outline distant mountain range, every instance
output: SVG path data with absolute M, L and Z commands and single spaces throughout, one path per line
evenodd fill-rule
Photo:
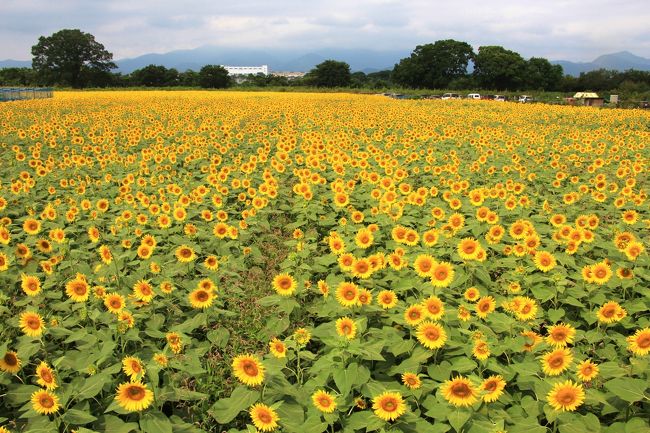
M 565 74 L 576 76 L 583 72 L 587 72 L 599 69 L 606 69 L 624 71 L 624 70 L 633 69 L 645 71 L 650 71 L 650 59 L 637 56 L 627 51 L 614 53 L 600 56 L 591 62 L 584 62 L 586 63 L 566 61 L 565 60 L 551 61 L 554 64 L 558 64 L 562 66 Z
M 162 65 L 182 71 L 189 69 L 198 70 L 205 64 L 215 64 L 249 66 L 267 64 L 272 71 L 299 71 L 306 72 L 324 60 L 331 59 L 347 62 L 353 71 L 362 71 L 367 73 L 390 69 L 401 59 L 410 55 L 411 50 L 384 50 L 331 48 L 316 50 L 305 53 L 287 50 L 230 49 L 212 46 L 204 46 L 195 49 L 179 50 L 161 54 L 147 54 L 133 58 L 117 60 L 118 72 L 127 73 L 151 64 Z M 550 61 L 562 66 L 565 74 L 577 76 L 581 73 L 603 68 L 623 71 L 629 69 L 650 71 L 650 59 L 638 56 L 626 51 L 603 55 L 590 62 L 573 62 L 564 60 Z M 0 62 L 0 68 L 9 67 L 31 67 L 31 61 L 5 60 Z

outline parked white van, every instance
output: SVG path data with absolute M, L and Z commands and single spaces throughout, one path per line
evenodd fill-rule
M 445 93 L 441 98 L 442 100 L 455 99 L 460 99 L 460 97 L 458 94 L 454 93 Z
M 477 93 L 470 93 L 472 94 L 468 94 L 466 98 L 469 99 L 479 100 L 481 99 L 481 95 Z

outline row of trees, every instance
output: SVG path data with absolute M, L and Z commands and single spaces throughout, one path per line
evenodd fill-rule
M 570 91 L 584 90 L 605 91 L 621 88 L 631 92 L 650 92 L 650 72 L 632 70 L 624 72 L 601 70 L 584 73 L 578 77 L 564 76 L 561 66 L 551 64 L 547 59 L 534 57 L 526 60 L 519 54 L 499 46 L 483 46 L 475 53 L 469 43 L 448 39 L 417 46 L 409 57 L 400 60 L 393 69 L 367 74 L 360 72 L 351 73 L 349 64 L 330 59 L 318 65 L 301 79 L 289 81 L 283 77 L 258 75 L 236 80 L 239 86 L 299 86 L 373 88 L 403 87 L 429 89 L 549 90 Z M 120 87 L 137 86 L 164 87 L 179 86 L 213 88 L 224 88 L 235 84 L 224 68 L 217 65 L 206 65 L 199 71 L 181 71 L 159 65 L 150 65 L 127 74 L 110 72 L 116 67 L 111 53 L 90 34 L 77 30 L 64 29 L 48 37 L 42 36 L 32 48 L 32 68 L 12 68 L 0 69 L 0 85 L 57 85 L 77 87 Z
M 475 53 L 468 43 L 449 39 L 437 41 L 432 44 L 418 45 L 409 57 L 403 59 L 394 67 L 392 77 L 397 84 L 415 88 L 443 89 L 456 87 L 469 88 L 468 84 L 481 88 L 503 90 L 536 89 L 545 90 L 557 90 L 563 78 L 562 66 L 552 64 L 545 58 L 532 58 L 527 61 L 517 53 L 499 46 L 483 46 Z M 473 65 L 473 74 L 467 72 L 471 61 Z

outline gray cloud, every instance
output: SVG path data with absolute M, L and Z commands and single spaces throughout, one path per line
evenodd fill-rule
M 62 28 L 78 28 L 91 33 L 119 59 L 154 52 L 158 53 L 207 45 L 249 48 L 283 48 L 307 51 L 327 47 L 411 49 L 420 44 L 451 38 L 466 41 L 476 47 L 483 45 L 500 45 L 519 52 L 525 57 L 533 56 L 588 61 L 601 54 L 624 50 L 650 58 L 650 39 L 647 24 L 650 20 L 650 11 L 645 0 L 623 0 L 619 2 L 600 0 L 549 0 L 542 2 L 531 0 L 457 0 L 453 2 L 374 0 L 278 0 L 274 1 L 246 0 L 225 3 L 206 0 L 106 0 L 3 0 L 0 4 L 0 14 L 3 24 L 0 28 L 0 59 L 10 58 L 29 60 L 31 48 L 41 35 L 48 35 Z

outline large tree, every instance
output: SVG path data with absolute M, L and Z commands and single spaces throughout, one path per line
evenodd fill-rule
M 527 61 L 525 78 L 526 82 L 526 87 L 529 89 L 537 89 L 549 91 L 552 90 L 558 90 L 563 78 L 563 70 L 561 65 L 552 65 L 547 59 L 532 57 Z
M 232 83 L 228 71 L 223 66 L 215 65 L 204 65 L 199 72 L 199 83 L 202 88 L 224 88 L 229 87 Z
M 84 87 L 95 76 L 105 74 L 117 66 L 112 61 L 112 53 L 108 52 L 102 44 L 96 41 L 94 35 L 75 29 L 63 29 L 47 37 L 41 36 L 37 44 L 32 47 L 32 67 L 38 74 L 42 82 L 46 84 L 52 84 L 69 85 L 76 88 Z
M 408 87 L 421 88 L 447 88 L 450 82 L 465 75 L 469 61 L 473 58 L 474 54 L 471 46 L 465 42 L 450 39 L 446 40 L 439 40 L 432 44 L 418 45 L 412 53 L 410 57 L 402 59 L 394 68 L 392 78 L 397 83 Z
M 131 81 L 133 85 L 151 87 L 166 87 L 179 85 L 180 80 L 178 71 L 174 68 L 167 69 L 165 66 L 151 64 L 136 70 L 131 73 Z
M 327 60 L 315 66 L 305 77 L 307 82 L 318 87 L 345 87 L 351 84 L 351 76 L 350 67 L 348 63 L 332 60 Z
M 517 90 L 525 87 L 526 62 L 521 55 L 513 51 L 504 48 L 500 46 L 484 46 L 479 48 L 474 60 L 474 75 L 479 85 L 484 89 L 509 90 Z

